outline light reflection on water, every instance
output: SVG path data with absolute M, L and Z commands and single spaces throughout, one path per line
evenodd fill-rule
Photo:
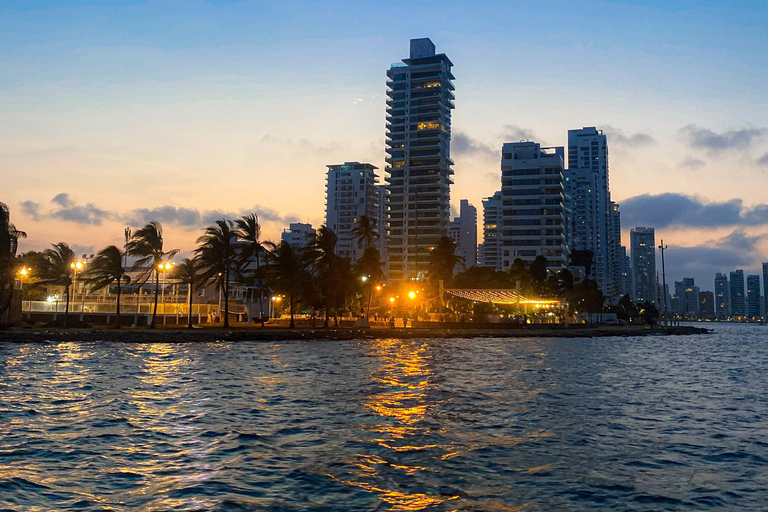
M 768 436 L 764 428 L 768 398 L 768 350 L 761 333 L 728 326 L 720 335 L 701 338 L 566 340 L 374 340 L 343 342 L 168 344 L 59 343 L 0 346 L 0 509 L 21 510 L 79 509 L 84 510 L 486 510 L 492 511 L 613 509 L 624 510 L 761 510 L 768 482 Z

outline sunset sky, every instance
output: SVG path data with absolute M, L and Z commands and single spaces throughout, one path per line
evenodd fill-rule
M 87 253 L 122 242 L 124 228 L 159 219 L 165 226 L 168 246 L 190 251 L 202 227 L 216 218 L 258 212 L 268 238 L 277 239 L 290 220 L 323 224 L 325 165 L 357 160 L 384 167 L 386 69 L 407 55 L 410 38 L 429 37 L 454 63 L 456 106 L 453 118 L 452 154 L 456 164 L 452 203 L 467 197 L 482 215 L 481 200 L 500 188 L 500 144 L 528 138 L 550 145 L 565 145 L 567 130 L 594 125 L 608 133 L 612 198 L 621 204 L 625 246 L 631 226 L 652 225 L 668 245 L 668 282 L 692 275 L 703 289 L 713 289 L 714 272 L 743 268 L 753 274 L 768 256 L 768 3 L 758 0 L 609 2 L 585 1 L 522 2 L 410 1 L 367 2 L 129 1 L 3 1 L 0 5 L 0 200 L 11 208 L 12 221 L 29 235 L 21 250 L 41 249 L 62 240 Z

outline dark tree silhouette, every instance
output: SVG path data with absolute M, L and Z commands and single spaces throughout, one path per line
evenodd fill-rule
M 436 246 L 429 254 L 429 261 L 428 272 L 431 281 L 436 282 L 442 280 L 445 285 L 450 285 L 453 280 L 453 273 L 457 264 L 463 262 L 463 258 L 455 254 L 456 244 L 450 237 L 445 236 L 440 238 Z
M 69 318 L 70 288 L 73 282 L 75 254 L 66 243 L 61 242 L 53 245 L 53 249 L 48 249 L 43 252 L 44 256 L 41 267 L 38 270 L 39 280 L 34 283 L 33 286 L 39 286 L 52 285 L 64 287 L 66 300 L 65 313 L 65 327 L 69 327 Z
M 16 255 L 18 248 L 18 240 L 21 238 L 26 238 L 26 233 L 17 229 L 10 221 L 10 212 L 6 204 L 0 202 L 0 317 L 9 310 L 13 297 L 14 284 L 16 268 Z
M 178 249 L 164 251 L 163 229 L 159 222 L 152 221 L 134 233 L 126 245 L 128 255 L 137 257 L 133 270 L 142 270 L 138 282 L 142 283 L 147 282 L 151 277 L 153 271 L 155 275 L 155 292 L 153 313 L 150 328 L 155 328 L 159 293 L 159 267 L 164 258 L 171 259 L 178 253 Z
M 267 256 L 266 277 L 271 286 L 287 292 L 289 296 L 290 318 L 290 327 L 295 328 L 294 313 L 294 304 L 301 286 L 305 282 L 307 262 L 298 251 L 285 241 L 281 241 L 280 244 L 264 243 L 268 248 Z
M 358 226 L 352 229 L 351 233 L 353 240 L 359 243 L 363 242 L 366 249 L 370 247 L 374 239 L 378 239 L 380 235 L 377 229 L 376 222 L 367 216 L 364 215 L 359 218 Z
M 197 239 L 199 246 L 194 252 L 198 257 L 202 275 L 204 280 L 213 278 L 218 284 L 224 296 L 225 303 L 224 310 L 224 327 L 229 328 L 229 303 L 230 277 L 233 271 L 236 258 L 236 245 L 237 233 L 234 229 L 234 224 L 231 220 L 220 219 L 213 225 L 206 228 L 204 234 Z
M 123 266 L 124 254 L 118 247 L 111 245 L 99 252 L 91 262 L 84 274 L 84 282 L 88 283 L 93 291 L 98 291 L 115 283 L 117 287 L 116 318 L 116 324 L 115 326 L 118 330 L 121 326 L 121 303 L 122 285 L 130 283 L 130 279 Z
M 173 277 L 178 279 L 183 283 L 188 285 L 188 317 L 187 328 L 192 330 L 193 326 L 192 315 L 193 297 L 194 289 L 204 283 L 203 277 L 200 271 L 199 262 L 195 259 L 185 258 L 180 264 L 175 266 Z
M 236 221 L 238 239 L 246 243 L 240 250 L 239 256 L 245 265 L 249 264 L 255 261 L 256 267 L 256 271 L 253 277 L 255 282 L 262 279 L 260 264 L 260 255 L 266 251 L 261 238 L 261 227 L 256 214 L 251 213 L 244 216 Z M 262 302 L 260 295 L 259 306 L 259 310 L 262 327 L 265 321 Z

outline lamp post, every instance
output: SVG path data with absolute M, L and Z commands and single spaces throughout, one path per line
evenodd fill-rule
M 24 291 L 23 290 L 23 280 L 28 274 L 31 270 L 31 268 L 26 267 L 22 267 L 19 271 L 20 276 L 19 280 L 20 284 L 20 292 Z
M 77 272 L 83 268 L 83 263 L 79 261 L 70 264 L 70 267 L 74 270 L 73 284 L 73 288 L 76 298 L 77 290 Z M 80 320 L 83 321 L 83 313 L 82 309 L 84 305 L 84 295 L 83 300 L 81 304 L 81 313 Z
M 661 249 L 662 269 L 662 298 L 662 318 L 666 327 L 668 324 L 666 317 L 666 305 L 667 299 L 666 286 L 665 263 L 665 259 L 664 252 L 668 246 L 664 245 L 663 240 L 661 238 L 659 248 Z
M 172 265 L 170 262 L 162 263 L 162 262 L 158 265 L 158 269 L 163 271 L 162 279 L 161 298 L 161 302 L 163 305 L 163 325 L 166 325 L 166 311 L 164 295 L 165 289 L 166 271 L 172 269 Z

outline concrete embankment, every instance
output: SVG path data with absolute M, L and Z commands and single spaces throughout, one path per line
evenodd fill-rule
M 370 329 L 338 328 L 292 329 L 268 327 L 237 328 L 197 328 L 189 330 L 176 328 L 140 329 L 17 329 L 0 331 L 0 342 L 17 343 L 71 341 L 89 342 L 94 341 L 138 343 L 220 342 L 253 341 L 326 340 L 380 339 L 389 338 L 537 338 L 577 338 L 633 336 L 686 335 L 704 334 L 711 332 L 707 329 L 690 326 L 660 327 L 649 328 L 644 326 L 552 327 L 537 326 L 529 328 L 501 329 L 464 328 L 458 329 L 422 329 L 418 328 L 398 329 Z

